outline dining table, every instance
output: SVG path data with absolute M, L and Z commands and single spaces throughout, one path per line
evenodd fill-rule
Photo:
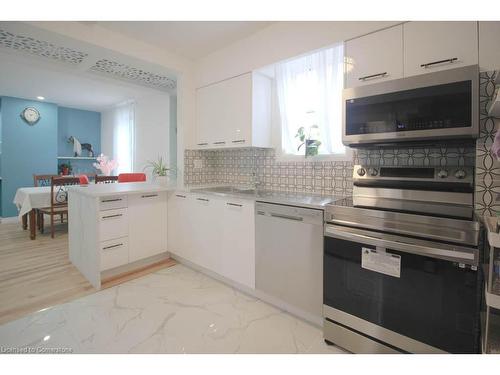
M 18 216 L 21 217 L 23 229 L 28 229 L 28 218 L 29 222 L 30 237 L 32 240 L 36 239 L 36 210 L 42 208 L 51 207 L 51 186 L 42 186 L 40 187 L 22 187 L 17 189 L 13 202 L 18 209 Z

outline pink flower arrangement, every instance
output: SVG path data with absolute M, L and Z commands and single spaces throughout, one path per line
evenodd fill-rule
M 493 156 L 498 160 L 496 161 L 500 161 L 500 130 L 496 132 L 496 133 L 494 141 L 490 151 Z
M 112 171 L 118 167 L 118 162 L 112 159 L 110 159 L 105 155 L 100 153 L 99 157 L 96 158 L 97 162 L 92 164 L 94 167 L 102 172 L 103 175 L 107 176 L 111 175 Z

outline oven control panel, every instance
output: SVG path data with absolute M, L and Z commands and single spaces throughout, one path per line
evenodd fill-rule
M 370 166 L 354 165 L 353 180 L 397 180 L 401 181 L 405 180 L 410 181 L 435 181 L 458 182 L 473 182 L 474 174 L 473 167 L 404 167 Z

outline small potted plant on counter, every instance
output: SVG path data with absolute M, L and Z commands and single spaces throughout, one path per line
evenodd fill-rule
M 163 185 L 167 185 L 168 181 L 168 177 L 167 175 L 170 170 L 170 168 L 168 168 L 164 162 L 162 157 L 160 156 L 159 155 L 157 161 L 148 161 L 146 166 L 143 170 L 151 169 L 153 178 L 158 184 Z
M 59 174 L 65 176 L 70 175 L 72 171 L 72 166 L 70 162 L 66 163 L 61 163 L 59 166 Z

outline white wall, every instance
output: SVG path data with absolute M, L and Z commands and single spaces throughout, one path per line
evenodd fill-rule
M 280 22 L 273 24 L 246 38 L 236 42 L 229 46 L 206 56 L 199 61 L 196 68 L 196 88 L 215 82 L 232 77 L 311 51 L 397 24 L 402 22 L 343 22 L 339 21 L 329 22 Z
M 194 144 L 194 122 L 195 100 L 194 67 L 194 63 L 190 60 L 173 54 L 165 50 L 122 35 L 96 25 L 77 22 L 29 22 L 28 24 L 45 31 L 54 32 L 72 38 L 140 59 L 145 61 L 163 66 L 175 72 L 177 79 L 177 114 L 178 142 L 177 155 L 179 175 L 178 182 L 182 184 L 183 160 L 185 145 Z
M 135 141 L 134 172 L 142 172 L 148 161 L 156 161 L 160 155 L 168 166 L 170 163 L 170 157 L 169 153 L 170 143 L 170 97 L 168 94 L 151 95 L 138 99 L 135 104 Z M 151 176 L 151 171 L 147 169 L 148 180 Z

